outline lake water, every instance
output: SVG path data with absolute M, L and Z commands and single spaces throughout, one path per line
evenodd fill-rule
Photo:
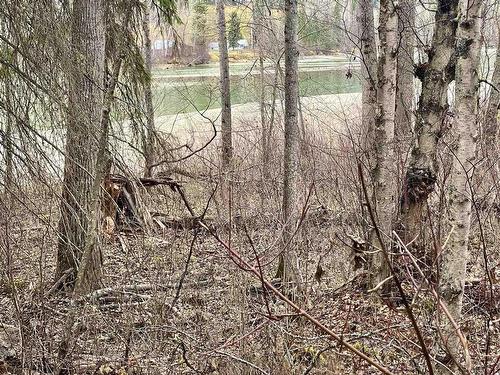
M 220 96 L 218 87 L 219 65 L 214 63 L 191 67 L 178 67 L 166 69 L 155 69 L 153 73 L 153 82 L 155 113 L 158 128 L 166 132 L 172 132 L 181 139 L 183 134 L 187 134 L 183 142 L 189 142 L 194 133 L 194 142 L 202 142 L 213 131 L 209 123 L 195 112 L 198 110 L 213 109 L 205 114 L 213 119 L 218 117 L 220 105 Z M 355 93 L 361 91 L 359 72 L 359 65 L 352 64 L 344 57 L 305 58 L 299 61 L 300 95 L 309 98 L 301 103 L 313 112 L 319 105 L 313 97 L 321 95 Z M 259 65 L 252 62 L 230 63 L 232 105 L 252 103 L 239 108 L 239 117 L 258 116 L 259 111 L 257 103 L 260 96 L 260 84 Z M 49 173 L 62 177 L 64 158 L 60 150 L 64 150 L 65 130 L 57 128 L 41 129 L 43 137 L 49 140 L 50 144 L 36 137 L 36 150 L 31 153 Z M 131 166 L 142 166 L 142 158 L 124 142 L 111 137 L 111 144 L 115 155 L 124 159 L 123 164 Z M 120 114 L 113 125 L 120 138 L 132 139 L 127 118 Z M 270 64 L 265 64 L 267 101 L 271 94 L 275 73 L 274 67 Z M 278 81 L 277 100 L 283 99 L 283 83 L 281 77 Z M 335 102 L 322 100 L 321 107 L 323 112 L 325 106 L 333 110 Z M 346 74 L 350 70 L 353 74 L 352 78 L 347 79 Z M 15 133 L 14 142 L 20 142 L 19 136 Z M 0 144 L 0 156 L 4 151 Z M 57 150 L 51 146 L 56 144 Z M 237 112 L 234 107 L 233 115 Z
M 218 85 L 219 69 L 218 62 L 204 65 L 189 67 L 173 67 L 162 69 L 155 69 L 153 73 L 153 86 L 156 116 L 193 112 L 220 107 L 220 97 Z M 351 62 L 345 57 L 331 56 L 301 59 L 299 63 L 299 77 L 300 95 L 304 97 L 333 94 L 359 92 L 361 89 L 359 73 L 359 65 Z M 258 63 L 251 61 L 230 63 L 231 89 L 231 96 L 232 104 L 239 104 L 257 102 L 260 96 L 260 77 Z M 266 95 L 270 98 L 275 74 L 275 70 L 273 65 L 266 63 L 265 70 L 265 77 Z M 282 77 L 279 73 L 278 86 L 283 88 Z M 346 75 L 349 70 L 353 73 L 349 79 Z M 278 90 L 278 95 L 282 95 L 282 90 Z

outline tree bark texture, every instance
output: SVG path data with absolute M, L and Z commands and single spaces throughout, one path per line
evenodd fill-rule
M 485 155 L 489 155 L 494 158 L 497 158 L 498 143 L 497 145 L 498 135 L 498 110 L 500 106 L 500 37 L 499 37 L 496 54 L 495 65 L 493 75 L 491 80 L 494 87 L 491 88 L 485 118 L 483 132 L 483 145 L 485 149 Z
M 398 30 L 400 37 L 397 60 L 396 110 L 395 119 L 395 149 L 398 172 L 397 178 L 398 184 L 397 197 L 402 194 L 400 181 L 403 181 L 410 143 L 412 136 L 414 118 L 413 109 L 413 105 L 415 93 L 414 76 L 414 59 L 415 23 L 416 5 L 415 0 L 403 0 L 400 4 Z
M 82 253 L 86 245 L 87 233 L 93 212 L 93 184 L 96 171 L 96 160 L 98 148 L 103 102 L 103 94 L 105 41 L 104 8 L 102 0 L 75 0 L 73 4 L 72 27 L 72 47 L 73 65 L 69 67 L 68 79 L 69 83 L 69 97 L 68 101 L 66 147 L 63 189 L 62 195 L 61 216 L 59 224 L 60 239 L 58 247 L 57 268 L 57 277 L 61 277 L 66 270 L 72 269 L 72 276 L 70 280 L 74 282 L 76 273 L 79 268 Z
M 264 5 L 261 0 L 256 0 L 253 9 L 254 32 L 253 33 L 255 46 L 258 50 L 259 58 L 259 79 L 260 89 L 259 103 L 261 126 L 261 142 L 262 182 L 262 199 L 263 203 L 267 197 L 267 186 L 270 180 L 270 171 L 269 167 L 270 157 L 270 142 L 269 131 L 270 125 L 267 120 L 266 99 L 265 61 L 264 48 L 264 9 Z
M 375 33 L 373 7 L 371 0 L 360 0 L 358 8 L 358 23 L 360 27 L 360 42 L 361 68 L 363 80 L 362 83 L 362 116 L 361 120 L 362 126 L 363 147 L 369 156 L 373 154 L 373 137 L 375 126 L 375 121 L 377 97 L 377 51 Z
M 498 157 L 500 150 L 498 142 L 499 140 L 498 112 L 500 105 L 500 33 L 498 37 L 494 71 L 491 80 L 494 87 L 491 86 L 487 109 L 485 115 L 482 133 L 482 156 L 485 157 L 488 162 L 485 169 L 490 171 L 493 183 L 498 182 L 500 175 L 500 167 Z M 500 191 L 498 186 L 494 195 L 493 193 L 490 202 L 494 202 L 500 195 Z
M 449 195 L 449 212 L 450 232 L 448 244 L 441 254 L 439 285 L 442 299 L 454 320 L 459 323 L 461 317 L 462 303 L 465 283 L 472 201 L 471 181 L 474 171 L 474 164 L 478 131 L 477 103 L 479 82 L 478 77 L 478 71 L 480 59 L 481 43 L 480 34 L 482 1 L 461 0 L 461 17 L 457 32 L 456 50 L 457 56 L 455 78 L 456 82 L 455 93 L 455 120 L 452 130 L 456 143 L 453 148 L 454 159 L 450 176 Z M 453 326 L 444 316 L 441 333 L 443 345 L 451 358 L 448 365 L 452 370 L 441 369 L 441 374 L 453 374 L 457 369 L 458 365 L 464 366 L 464 354 L 457 334 Z
M 283 234 L 284 248 L 280 260 L 280 267 L 279 272 L 284 280 L 298 281 L 298 269 L 296 256 L 292 238 L 298 222 L 299 210 L 300 157 L 300 133 L 298 119 L 298 103 L 299 97 L 298 74 L 298 57 L 299 53 L 297 39 L 297 0 L 285 0 L 285 7 L 285 93 L 285 120 L 284 170 L 283 193 L 283 219 L 284 227 Z
M 437 177 L 438 168 L 436 155 L 438 142 L 444 130 L 444 125 L 448 109 L 447 96 L 449 83 L 454 79 L 455 69 L 455 37 L 458 0 L 438 0 L 435 16 L 435 24 L 431 48 L 428 54 L 428 62 L 416 68 L 415 75 L 422 81 L 422 90 L 419 99 L 415 125 L 416 141 L 412 148 L 409 166 L 406 172 L 402 200 L 403 221 L 405 226 L 407 242 L 415 238 L 421 225 L 421 214 L 428 196 L 433 192 Z
M 12 90 L 12 77 L 9 76 L 5 78 L 5 86 L 4 84 L 7 110 L 5 114 L 5 129 L 2 135 L 1 144 L 4 150 L 3 157 L 5 165 L 3 182 L 3 186 L 5 195 L 5 198 L 9 196 L 13 187 L 13 158 L 12 139 L 14 131 L 14 116 L 13 114 L 14 108 L 12 100 L 13 95 Z
M 375 119 L 375 143 L 374 147 L 375 155 L 375 167 L 373 175 L 374 183 L 374 203 L 376 210 L 378 225 L 382 233 L 390 237 L 392 230 L 392 218 L 395 206 L 394 161 L 394 135 L 397 67 L 398 17 L 392 0 L 382 0 L 380 4 L 380 24 L 379 29 L 380 51 L 378 63 L 377 104 L 377 111 Z M 370 284 L 374 287 L 389 275 L 389 269 L 382 251 L 379 251 L 372 256 Z M 375 249 L 381 249 L 382 245 L 373 232 L 370 240 Z M 385 245 L 388 250 L 391 244 L 391 240 L 386 240 Z
M 221 126 L 222 148 L 222 152 L 221 156 L 223 173 L 227 173 L 231 168 L 231 163 L 233 151 L 232 143 L 231 116 L 230 80 L 228 55 L 225 20 L 225 13 L 223 0 L 217 0 L 216 6 L 217 10 L 218 36 L 219 51 L 220 81 L 221 103 Z
M 400 4 L 399 18 L 398 23 L 398 30 L 400 38 L 399 49 L 397 59 L 397 83 L 395 129 L 395 136 L 397 140 L 403 140 L 412 132 L 413 102 L 415 93 L 414 86 L 414 55 L 415 25 L 415 0 L 403 0 Z
M 152 50 L 150 32 L 150 10 L 148 4 L 146 4 L 143 23 L 144 45 L 144 57 L 145 69 L 148 76 L 148 79 L 144 86 L 144 95 L 146 115 L 146 130 L 144 146 L 145 168 L 144 173 L 144 177 L 151 177 L 152 174 L 151 167 L 154 163 L 155 135 L 155 125 L 153 101 L 152 88 Z

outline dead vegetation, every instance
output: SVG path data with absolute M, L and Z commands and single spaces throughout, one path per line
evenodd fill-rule
M 202 373 L 207 374 L 370 374 L 378 371 L 334 340 L 301 314 L 297 315 L 257 277 L 253 275 L 216 240 L 218 235 L 246 261 L 262 270 L 262 275 L 281 290 L 280 281 L 274 279 L 279 252 L 280 226 L 276 191 L 257 183 L 259 170 L 248 168 L 257 154 L 248 153 L 237 169 L 232 220 L 220 206 L 216 180 L 198 180 L 180 176 L 180 184 L 171 179 L 138 179 L 129 195 L 135 195 L 133 212 L 141 212 L 142 225 L 131 225 L 131 221 L 122 221 L 108 238 L 103 238 L 104 274 L 101 288 L 76 300 L 57 291 L 54 276 L 57 237 L 51 229 L 58 222 L 54 188 L 41 186 L 28 200 L 33 216 L 19 202 L 10 206 L 2 223 L 4 266 L 0 290 L 1 353 L 3 366 L 11 373 L 41 373 L 114 374 Z M 302 308 L 353 347 L 397 374 L 423 372 L 423 360 L 414 332 L 397 295 L 381 300 L 366 292 L 366 249 L 363 240 L 363 207 L 354 165 L 328 163 L 330 157 L 342 155 L 348 160 L 349 146 L 339 141 L 337 148 L 319 147 L 320 139 L 313 139 L 318 152 L 304 164 L 314 168 L 307 173 L 315 178 L 307 188 L 311 195 L 300 225 L 299 255 L 306 298 Z M 483 276 L 478 271 L 476 279 L 467 284 L 462 328 L 468 339 L 474 369 L 482 369 L 488 352 L 490 369 L 494 371 L 499 353 L 498 280 L 494 280 L 493 297 Z M 406 253 L 400 248 L 394 255 L 394 263 L 425 340 L 432 343 L 437 334 L 435 301 Z M 480 211 L 486 220 L 482 223 L 489 246 L 494 246 L 494 216 Z M 476 220 L 471 250 L 476 260 L 482 255 L 478 224 Z M 123 188 L 131 181 L 123 176 L 112 176 L 111 181 Z M 69 331 L 71 338 L 62 358 L 61 345 Z M 115 201 L 119 216 L 129 209 Z M 196 172 L 196 167 L 186 162 L 182 168 Z M 208 148 L 200 158 L 210 157 L 212 151 Z M 75 316 L 73 325 L 67 326 L 69 316 Z M 146 190 L 142 185 L 159 184 Z M 192 207 L 193 216 L 186 207 L 186 202 Z

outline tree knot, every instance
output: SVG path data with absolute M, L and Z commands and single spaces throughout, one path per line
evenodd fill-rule
M 428 168 L 411 167 L 407 172 L 405 180 L 405 190 L 402 199 L 402 204 L 414 203 L 423 201 L 432 193 L 437 179 L 435 174 Z

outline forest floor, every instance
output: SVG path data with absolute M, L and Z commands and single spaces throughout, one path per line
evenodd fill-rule
M 284 375 L 289 374 L 373 374 L 380 373 L 316 328 L 303 316 L 296 316 L 285 303 L 263 288 L 260 280 L 239 267 L 209 231 L 192 227 L 189 215 L 177 193 L 164 186 L 140 191 L 141 202 L 147 221 L 142 230 L 122 228 L 102 242 L 104 276 L 100 292 L 75 301 L 69 294 L 53 291 L 55 268 L 60 187 L 58 183 L 23 185 L 22 204 L 17 203 L 5 212 L 0 237 L 6 269 L 0 282 L 0 358 L 13 374 L 51 374 L 61 367 L 63 357 L 71 374 L 246 374 Z M 309 142 L 303 152 L 303 190 L 309 198 L 297 245 L 304 291 L 300 306 L 356 348 L 386 367 L 394 374 L 426 374 L 425 363 L 416 335 L 396 293 L 392 298 L 379 299 L 375 293 L 366 293 L 364 265 L 357 269 L 358 255 L 353 249 L 353 238 L 363 237 L 366 226 L 351 145 L 359 143 L 356 134 L 360 94 L 343 94 L 332 96 L 303 98 L 303 118 Z M 256 103 L 235 106 L 235 138 L 236 162 L 232 205 L 233 219 L 231 225 L 219 191 L 213 194 L 218 184 L 218 144 L 211 144 L 190 159 L 177 164 L 186 174 L 163 170 L 180 181 L 196 214 L 200 216 L 208 205 L 206 217 L 209 226 L 247 260 L 256 263 L 257 254 L 264 278 L 273 280 L 276 274 L 280 245 L 281 138 L 276 137 L 268 170 L 271 181 L 262 183 L 257 123 L 260 115 Z M 469 276 L 480 280 L 467 286 L 461 327 L 469 342 L 473 374 L 496 375 L 500 370 L 500 332 L 498 299 L 488 294 L 488 285 L 481 273 L 471 269 Z M 395 251 L 394 260 L 426 344 L 434 358 L 442 360 L 442 351 L 437 350 L 438 334 L 435 301 L 400 249 Z M 189 144 L 191 150 L 201 147 L 213 133 L 211 121 L 200 122 L 200 114 L 158 118 L 160 130 L 168 134 L 174 125 L 173 145 Z M 500 261 L 493 255 L 499 243 L 494 214 L 488 214 L 481 223 L 493 263 Z M 476 220 L 472 227 L 471 264 L 481 264 L 483 246 Z M 220 110 L 209 110 L 204 115 L 214 122 Z M 123 165 L 131 169 L 138 163 L 131 161 Z M 438 217 L 435 206 L 428 220 Z M 431 227 L 436 223 L 426 222 L 423 227 Z M 63 341 L 68 345 L 61 351 Z
M 57 206 L 38 203 L 39 221 L 17 215 L 14 207 L 9 223 L 1 230 L 10 240 L 9 278 L 0 282 L 0 349 L 17 360 L 10 371 L 18 373 L 53 373 L 58 365 L 58 351 L 69 323 L 71 328 L 67 360 L 71 362 L 71 373 L 90 374 L 372 374 L 379 373 L 314 327 L 303 317 L 297 316 L 281 301 L 263 289 L 259 280 L 237 266 L 209 232 L 191 228 L 173 228 L 158 214 L 147 231 L 121 230 L 103 243 L 104 271 L 103 288 L 113 288 L 97 296 L 75 301 L 63 293 L 48 294 L 54 284 L 55 259 L 57 239 L 49 228 L 57 225 Z M 305 296 L 301 306 L 354 346 L 397 374 L 426 373 L 422 355 L 413 329 L 397 298 L 381 300 L 363 289 L 364 272 L 354 270 L 354 254 L 348 234 L 354 233 L 356 224 L 349 212 L 312 206 L 303 225 L 299 252 Z M 259 255 L 264 277 L 272 280 L 276 271 L 280 232 L 272 201 L 266 202 L 267 209 L 261 207 L 257 198 L 249 200 L 230 230 L 226 221 L 217 217 L 215 207 L 211 208 L 207 220 L 217 233 L 249 261 Z M 498 309 L 491 317 L 498 322 L 485 327 L 488 301 L 476 293 L 466 295 L 462 328 L 468 338 L 473 362 L 473 374 L 497 374 L 500 351 Z M 429 348 L 436 341 L 435 304 L 424 287 L 416 298 L 408 279 L 404 285 L 409 295 L 414 295 L 413 308 Z M 151 212 L 164 212 L 169 219 L 186 217 L 187 213 L 175 193 L 161 187 L 146 200 Z M 185 193 L 200 214 L 210 192 L 188 184 Z M 483 372 L 486 351 L 490 372 Z M 41 197 L 48 199 L 52 193 Z

